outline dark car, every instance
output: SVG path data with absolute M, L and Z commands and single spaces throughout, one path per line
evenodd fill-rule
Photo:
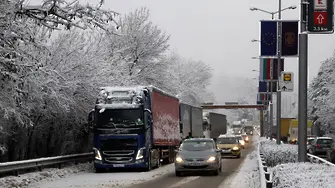
M 181 176 L 185 172 L 197 172 L 202 171 L 211 172 L 215 174 L 213 175 L 218 175 L 221 171 L 221 150 L 216 148 L 216 144 L 213 139 L 207 138 L 193 138 L 189 139 L 185 139 L 180 146 L 179 150 L 176 156 L 175 163 L 175 172 L 176 176 Z
M 315 155 L 326 155 L 328 150 L 331 148 L 333 141 L 333 139 L 329 137 L 316 137 L 311 143 L 308 149 L 308 153 Z

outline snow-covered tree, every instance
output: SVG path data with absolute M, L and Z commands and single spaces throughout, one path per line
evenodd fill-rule
M 321 66 L 318 73 L 317 77 L 315 77 L 309 88 L 309 102 L 310 102 L 308 111 L 310 118 L 320 125 L 321 130 L 326 133 L 330 133 L 334 132 L 335 128 L 335 108 L 334 104 L 335 100 L 334 94 L 335 90 L 334 91 L 335 83 L 335 53 L 332 57 L 322 62 Z

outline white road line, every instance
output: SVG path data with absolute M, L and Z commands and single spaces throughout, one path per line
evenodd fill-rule
M 183 178 L 183 179 L 170 186 L 169 187 L 169 188 L 173 188 L 178 187 L 182 185 L 190 182 L 195 180 L 199 178 L 201 176 L 191 176 L 189 177 Z

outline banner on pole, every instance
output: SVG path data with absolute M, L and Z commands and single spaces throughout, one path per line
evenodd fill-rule
M 298 54 L 298 21 L 282 21 L 282 35 L 281 51 L 281 55 L 284 56 L 297 56 Z
M 261 23 L 261 37 L 260 35 L 261 41 L 261 56 L 276 56 L 277 54 L 277 21 L 269 20 L 262 20 Z
M 278 59 L 270 58 L 262 58 L 260 59 L 259 80 L 262 81 L 270 81 L 271 79 L 271 73 L 272 75 L 272 80 L 278 80 L 278 74 L 277 69 L 278 71 Z M 284 59 L 281 59 L 281 71 L 284 71 Z M 272 72 L 271 69 L 271 64 L 272 66 Z

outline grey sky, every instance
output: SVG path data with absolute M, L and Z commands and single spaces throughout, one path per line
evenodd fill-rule
M 223 96 L 231 95 L 236 92 L 231 91 L 234 77 L 246 77 L 253 78 L 259 76 L 251 69 L 259 69 L 259 60 L 252 60 L 251 57 L 259 55 L 259 43 L 252 43 L 250 39 L 259 39 L 259 19 L 271 19 L 271 15 L 256 11 L 250 11 L 249 7 L 255 7 L 275 12 L 278 8 L 278 0 L 174 0 L 105 0 L 104 7 L 118 12 L 124 14 L 142 6 L 148 7 L 151 12 L 151 20 L 171 35 L 171 49 L 177 52 L 184 57 L 203 61 L 211 65 L 214 70 L 213 84 L 212 86 L 219 101 L 223 100 Z M 332 55 L 334 49 L 335 35 L 310 35 L 309 40 L 309 50 L 310 80 L 316 75 L 321 62 Z M 285 70 L 295 72 L 295 80 L 298 81 L 297 76 L 298 58 L 285 59 Z M 299 8 L 294 10 L 287 10 L 283 12 L 282 19 L 298 20 L 299 16 Z M 282 0 L 282 8 L 293 5 L 299 6 L 301 0 Z M 87 0 L 81 0 L 85 2 L 95 3 L 97 1 Z M 37 2 L 40 0 L 31 0 L 31 2 Z M 227 89 L 223 88 L 227 85 Z

